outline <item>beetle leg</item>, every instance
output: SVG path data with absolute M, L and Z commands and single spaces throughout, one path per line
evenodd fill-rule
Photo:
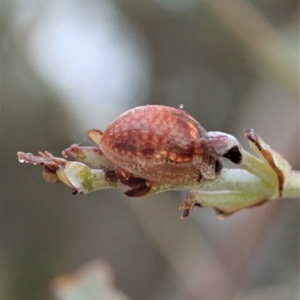
M 104 169 L 105 177 L 107 181 L 116 182 L 119 180 L 119 179 L 116 174 L 114 170 Z
M 181 217 L 183 219 L 189 216 L 192 210 L 197 206 L 197 207 L 201 207 L 200 203 L 196 202 L 198 201 L 190 200 L 188 197 L 180 204 L 179 209 L 181 211 L 183 211 Z
M 129 197 L 139 197 L 147 195 L 151 189 L 151 182 L 145 179 L 137 177 L 126 171 L 117 166 L 115 166 L 114 171 L 116 176 L 121 183 L 129 187 L 131 187 L 132 188 L 124 193 L 124 194 Z
M 146 196 L 149 192 L 151 190 L 151 186 L 147 186 L 146 184 L 142 185 L 138 186 L 140 187 L 133 188 L 123 193 L 127 196 L 130 197 L 139 197 Z

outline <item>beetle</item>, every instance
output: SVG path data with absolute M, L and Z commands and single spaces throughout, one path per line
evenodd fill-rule
M 115 119 L 102 134 L 101 139 L 98 145 L 103 153 L 114 165 L 114 172 L 113 176 L 122 183 L 132 189 L 125 192 L 126 196 L 135 197 L 144 196 L 153 188 L 159 184 L 182 185 L 194 185 L 204 180 L 212 180 L 216 178 L 223 168 L 222 158 L 205 151 L 201 145 L 201 140 L 207 133 L 205 129 L 191 116 L 182 109 L 159 105 L 145 105 L 128 110 Z

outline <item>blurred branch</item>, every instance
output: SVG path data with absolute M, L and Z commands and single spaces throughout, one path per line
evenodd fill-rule
M 299 75 L 298 64 L 299 60 L 297 51 L 290 43 L 289 44 L 273 25 L 248 1 L 244 0 L 206 0 L 206 3 L 220 18 L 236 35 L 247 47 L 258 60 L 260 62 L 264 64 L 270 75 L 274 77 L 289 88 L 294 93 L 299 94 Z
M 61 275 L 53 280 L 50 287 L 52 292 L 57 300 L 91 300 L 95 299 L 110 300 L 129 300 L 129 298 L 115 287 L 113 272 L 111 268 L 106 261 L 99 260 L 95 260 L 83 266 L 74 272 L 70 274 Z

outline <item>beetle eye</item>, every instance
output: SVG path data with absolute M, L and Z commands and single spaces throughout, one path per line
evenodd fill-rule
M 221 160 L 217 159 L 215 161 L 215 173 L 218 174 L 220 173 L 223 167 L 223 164 Z

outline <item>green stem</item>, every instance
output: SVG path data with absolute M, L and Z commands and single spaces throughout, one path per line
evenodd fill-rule
M 300 172 L 298 171 L 292 171 L 290 175 L 286 180 L 283 191 L 283 197 L 288 197 L 292 198 L 293 197 L 297 198 L 297 196 L 300 200 Z
M 275 192 L 275 188 L 267 182 L 261 179 L 245 170 L 237 169 L 223 169 L 220 175 L 216 179 L 203 181 L 197 185 L 191 186 L 176 186 L 164 184 L 159 186 L 156 190 L 153 190 L 153 194 L 154 193 L 162 192 L 170 190 L 185 190 L 198 189 L 210 191 L 226 190 L 250 192 L 267 195 L 271 197 Z
M 273 185 L 277 180 L 276 174 L 274 172 L 264 161 L 256 157 L 242 148 L 241 147 L 241 151 L 243 159 L 241 164 L 239 166 L 251 173 L 269 183 Z

